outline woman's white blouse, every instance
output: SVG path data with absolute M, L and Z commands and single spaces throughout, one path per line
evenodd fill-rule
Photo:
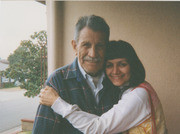
M 121 100 L 118 101 L 118 104 L 116 104 L 108 111 L 100 116 L 81 111 L 81 109 L 76 105 L 72 105 L 66 102 L 59 97 L 54 103 L 51 107 L 54 111 L 55 112 L 61 115 L 69 121 L 73 126 L 81 131 L 86 134 L 100 134 L 109 133 L 107 134 L 122 132 L 127 130 L 133 127 L 138 125 L 150 117 L 151 111 L 148 95 L 147 91 L 143 88 L 139 88 L 134 89 L 130 88 L 123 93 Z

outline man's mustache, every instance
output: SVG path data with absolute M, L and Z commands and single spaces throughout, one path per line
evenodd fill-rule
M 94 58 L 87 56 L 86 55 L 83 59 L 84 61 L 93 62 L 100 62 L 101 60 L 101 58 L 99 57 L 94 57 Z

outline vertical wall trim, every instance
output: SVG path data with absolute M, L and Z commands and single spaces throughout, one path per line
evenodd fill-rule
M 63 1 L 60 1 L 46 0 L 47 16 L 47 26 L 48 50 L 48 76 L 56 69 L 62 66 L 63 64 Z

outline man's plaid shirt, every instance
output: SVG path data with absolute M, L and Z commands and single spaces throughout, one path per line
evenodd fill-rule
M 46 83 L 49 86 L 53 87 L 59 94 L 63 99 L 72 104 L 76 104 L 84 111 L 98 115 L 100 115 L 105 112 L 109 110 L 112 106 L 118 102 L 119 98 L 118 99 L 118 94 L 114 92 L 114 89 L 107 88 L 105 87 L 100 91 L 99 96 L 99 104 L 96 104 L 95 99 L 90 88 L 87 84 L 85 80 L 79 70 L 77 63 L 77 57 L 74 62 L 71 64 L 58 69 L 49 77 Z M 81 132 L 73 127 L 67 120 L 63 118 L 59 115 L 53 112 L 51 108 L 43 105 L 39 105 L 36 116 L 33 128 L 33 134 L 81 134 Z

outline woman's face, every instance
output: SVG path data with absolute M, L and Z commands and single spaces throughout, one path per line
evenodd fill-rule
M 117 86 L 121 86 L 130 80 L 130 67 L 129 63 L 128 63 L 126 58 L 116 58 L 118 59 L 108 60 L 106 63 L 106 73 L 108 77 L 113 84 L 113 85 Z

